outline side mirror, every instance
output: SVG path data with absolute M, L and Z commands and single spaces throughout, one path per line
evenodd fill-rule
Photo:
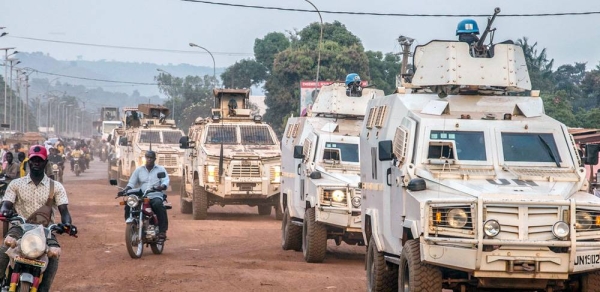
M 164 172 L 159 172 L 157 175 L 158 178 L 161 179 L 166 177 L 166 173 Z
M 117 185 L 117 180 L 115 179 L 110 179 L 109 181 L 110 185 L 114 186 Z
M 303 153 L 303 146 L 297 145 L 295 146 L 294 147 L 294 154 L 293 154 L 295 159 L 303 159 L 305 157 Z
M 584 164 L 589 165 L 597 165 L 598 163 L 598 156 L 600 149 L 600 145 L 596 144 L 586 144 L 585 147 L 585 155 Z
M 182 136 L 179 140 L 179 145 L 180 149 L 188 149 L 190 147 L 189 142 L 189 137 L 187 136 Z
M 128 144 L 127 137 L 121 137 L 119 140 L 119 145 L 122 146 L 128 146 Z
M 393 151 L 393 144 L 391 140 L 386 140 L 384 141 L 380 141 L 378 145 L 378 157 L 379 161 L 388 161 L 392 160 L 394 156 Z

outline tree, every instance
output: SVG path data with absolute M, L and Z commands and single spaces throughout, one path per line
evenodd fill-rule
M 175 102 L 175 114 L 174 118 L 180 129 L 187 129 L 197 117 L 206 117 L 210 115 L 213 104 L 213 96 L 212 92 L 213 86 L 215 80 L 211 76 L 207 75 L 203 77 L 197 76 L 187 76 L 184 78 L 176 77 L 165 73 L 161 73 L 154 78 L 157 81 L 160 92 L 171 98 L 163 104 L 169 108 L 173 107 L 173 99 Z
M 256 61 L 248 59 L 244 59 L 237 62 L 233 65 L 227 68 L 221 75 L 221 80 L 223 80 L 224 87 L 233 88 L 250 88 L 251 86 L 255 86 L 263 82 L 266 78 L 267 73 L 265 67 Z
M 552 68 L 554 60 L 548 60 L 545 47 L 538 54 L 537 46 L 537 42 L 532 45 L 529 44 L 527 36 L 522 39 L 518 39 L 517 44 L 522 47 L 528 68 L 532 86 L 533 89 L 538 89 L 544 92 L 552 92 L 554 88 L 552 80 Z
M 273 32 L 266 35 L 261 39 L 256 38 L 254 45 L 254 55 L 257 62 L 265 67 L 266 71 L 270 72 L 272 68 L 274 59 L 276 55 L 280 52 L 286 50 L 290 45 L 290 41 L 283 33 Z
M 370 85 L 372 85 L 376 88 L 381 89 L 387 94 L 391 94 L 396 88 L 396 78 L 400 71 L 401 67 L 401 58 L 397 55 L 390 53 L 384 54 L 380 52 L 368 51 L 366 52 L 369 62 Z
M 561 90 L 553 94 L 542 94 L 541 97 L 543 101 L 546 115 L 547 115 L 561 122 L 570 127 L 575 127 L 580 126 L 576 117 L 573 111 L 573 108 L 565 91 Z

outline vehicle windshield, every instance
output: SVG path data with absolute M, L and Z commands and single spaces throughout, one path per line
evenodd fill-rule
M 323 154 L 323 160 L 335 160 L 347 162 L 359 162 L 359 153 L 358 144 L 344 143 L 330 142 L 326 142 Z
M 139 143 L 167 144 L 178 144 L 179 140 L 182 136 L 182 133 L 179 131 L 175 131 L 145 130 L 141 130 L 139 138 Z M 161 138 L 162 135 L 162 140 Z
M 431 131 L 430 136 L 430 140 L 435 141 L 437 140 L 454 141 L 456 151 L 457 159 L 461 160 L 486 161 L 486 151 L 484 136 L 483 132 L 450 131 Z M 428 158 L 432 159 L 447 158 L 453 159 L 453 152 L 447 145 L 429 145 Z
M 263 125 L 239 125 L 240 130 L 241 140 L 241 144 L 246 145 L 273 145 L 275 144 L 268 127 Z
M 237 141 L 236 136 L 236 126 L 232 125 L 210 125 L 207 131 L 205 143 L 208 144 L 236 144 Z
M 560 162 L 561 160 L 553 135 L 550 133 L 501 133 L 503 152 L 505 161 L 520 162 L 549 162 L 553 163 L 557 161 Z

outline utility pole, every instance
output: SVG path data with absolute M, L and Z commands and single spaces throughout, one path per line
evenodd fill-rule
M 26 86 L 25 84 L 26 94 L 26 98 L 25 107 L 26 111 L 24 111 L 25 126 L 25 131 L 29 131 L 29 115 L 25 113 L 29 113 L 29 102 L 28 91 L 29 85 L 28 81 L 29 79 L 29 75 L 26 75 L 26 80 L 25 78 Z
M 16 48 L 12 47 L 9 47 L 11 48 L 0 48 L 0 50 L 4 50 L 5 52 L 4 64 L 5 70 L 4 77 L 4 119 L 3 123 L 6 124 L 7 112 L 7 90 L 8 86 L 6 76 L 7 78 L 8 60 L 8 50 L 12 50 Z

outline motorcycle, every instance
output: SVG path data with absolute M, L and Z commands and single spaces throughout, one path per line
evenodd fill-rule
M 53 179 L 60 182 L 61 183 L 63 183 L 63 163 L 61 162 L 57 163 L 49 162 L 51 165 Z
M 10 248 L 5 252 L 9 257 L 10 261 L 7 267 L 5 280 L 2 284 L 2 292 L 6 291 L 11 292 L 22 291 L 36 291 L 43 280 L 43 274 L 47 267 L 50 258 L 58 258 L 61 253 L 61 248 L 47 246 L 47 238 L 50 238 L 52 232 L 60 234 L 66 233 L 73 237 L 77 237 L 77 228 L 60 224 L 53 224 L 45 228 L 41 225 L 26 223 L 26 219 L 21 216 L 16 216 L 9 218 L 0 216 L 0 220 L 5 221 L 9 221 L 12 226 L 19 226 L 23 231 L 23 235 L 19 240 L 9 236 L 5 238 L 4 244 Z
M 100 151 L 100 155 L 99 155 L 101 162 L 106 162 L 107 158 L 108 154 L 107 156 L 107 151 L 105 147 L 102 147 Z
M 80 165 L 80 159 L 79 157 L 75 157 L 73 158 L 74 164 L 74 171 L 77 177 L 78 176 L 79 176 L 82 171 L 82 167 Z
M 150 204 L 150 200 L 147 195 L 156 191 L 153 186 L 144 191 L 139 188 L 129 190 L 123 195 L 116 198 L 125 197 L 119 204 L 123 206 L 128 205 L 130 208 L 129 216 L 126 220 L 126 230 L 125 237 L 127 250 L 131 258 L 138 258 L 142 257 L 144 245 L 149 246 L 154 254 L 160 254 L 163 252 L 165 240 L 158 238 L 159 229 L 157 216 L 153 211 Z M 160 184 L 160 180 L 167 176 L 163 171 L 157 174 L 158 180 L 158 184 Z M 117 179 L 110 179 L 110 185 L 117 185 Z

